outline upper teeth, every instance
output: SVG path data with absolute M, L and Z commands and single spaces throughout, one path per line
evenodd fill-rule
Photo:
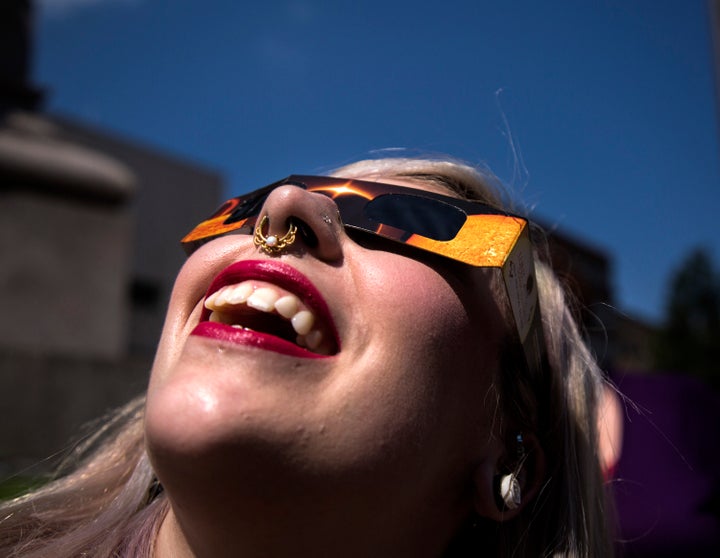
M 274 312 L 290 321 L 294 330 L 297 334 L 297 343 L 314 350 L 319 348 L 324 338 L 323 332 L 319 329 L 312 329 L 316 321 L 315 316 L 312 312 L 304 307 L 300 299 L 295 295 L 283 292 L 271 286 L 256 286 L 252 281 L 246 281 L 241 283 L 225 286 L 208 296 L 204 303 L 205 307 L 211 311 L 209 321 L 226 323 L 235 327 L 241 327 L 230 313 L 232 307 L 244 304 L 259 311 L 269 313 Z

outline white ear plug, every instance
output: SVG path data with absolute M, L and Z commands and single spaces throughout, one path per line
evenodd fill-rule
M 521 488 L 516 476 L 517 475 L 511 474 L 503 475 L 500 482 L 500 495 L 506 507 L 511 510 L 515 509 L 521 504 Z

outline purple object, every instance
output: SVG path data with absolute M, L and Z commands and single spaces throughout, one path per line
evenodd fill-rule
M 697 379 L 688 376 L 648 374 L 644 375 L 627 375 L 617 380 L 620 391 L 627 399 L 622 452 L 613 484 L 616 499 L 623 557 L 699 556 L 720 556 L 720 394 Z

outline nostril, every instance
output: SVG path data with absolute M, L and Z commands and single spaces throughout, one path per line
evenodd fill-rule
M 312 229 L 308 224 L 301 220 L 293 217 L 292 222 L 296 225 L 298 233 L 303 242 L 306 246 L 310 248 L 314 248 L 318 246 L 318 239 L 316 235 Z
M 294 233 L 293 239 L 298 245 L 295 255 L 302 256 L 304 252 L 301 247 L 306 248 L 311 255 L 325 262 L 339 262 L 343 259 L 342 241 L 343 229 L 339 220 L 330 216 L 337 214 L 338 208 L 331 198 L 321 193 L 311 192 L 293 185 L 284 185 L 276 188 L 268 195 L 260 214 L 268 216 L 267 232 L 279 239 L 291 229 Z

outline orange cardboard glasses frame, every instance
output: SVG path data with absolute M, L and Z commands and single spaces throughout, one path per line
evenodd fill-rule
M 257 218 L 268 195 L 278 186 L 291 185 L 330 197 L 336 203 L 345 228 L 360 230 L 479 268 L 496 268 L 501 271 L 518 334 L 531 369 L 541 366 L 544 345 L 539 320 L 538 299 L 528 221 L 521 217 L 506 213 L 486 205 L 422 190 L 375 182 L 331 177 L 294 175 L 250 193 L 228 200 L 210 217 L 198 225 L 181 240 L 186 252 L 190 254 L 201 245 L 217 237 L 230 233 L 253 234 Z

